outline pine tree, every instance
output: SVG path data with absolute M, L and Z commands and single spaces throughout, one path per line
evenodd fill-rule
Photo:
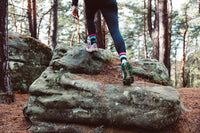
M 27 6 L 28 12 L 27 13 L 28 17 L 29 31 L 31 33 L 31 37 L 33 37 L 34 36 L 33 29 L 32 17 L 32 13 L 31 0 L 27 0 Z
M 100 10 L 96 12 L 95 16 L 95 20 L 93 21 L 95 21 L 96 31 L 97 44 L 99 48 L 101 48 L 105 49 L 105 46 L 103 38 L 102 28 L 101 19 L 102 21 L 101 17 L 101 13 Z
M 151 16 L 152 12 L 152 0 L 148 0 L 148 17 L 147 15 L 148 23 L 148 27 L 149 33 L 153 43 L 153 58 L 159 60 L 159 0 L 155 0 L 155 17 L 154 24 L 154 28 L 151 27 L 153 27 L 152 24 L 152 14 Z
M 32 5 L 33 9 L 33 37 L 36 38 L 37 38 L 37 13 L 36 0 L 32 0 L 32 3 L 33 7 Z
M 53 0 L 53 10 L 52 14 L 53 24 L 52 29 L 51 42 L 52 44 L 51 45 L 53 48 L 54 50 L 57 45 L 57 32 L 58 18 L 57 11 L 58 13 L 58 0 Z
M 168 70 L 169 73 L 170 69 L 170 55 L 169 44 L 169 40 L 168 35 L 169 37 L 168 26 L 168 19 L 167 4 L 167 0 L 161 0 L 163 1 L 159 1 L 159 62 L 163 63 L 166 67 Z
M 0 3 L 0 101 L 3 103 L 10 103 L 14 101 L 14 95 L 12 91 L 11 81 L 10 74 L 9 64 L 8 55 L 8 0 L 1 0 Z

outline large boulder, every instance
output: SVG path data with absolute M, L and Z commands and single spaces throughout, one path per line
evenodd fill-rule
M 168 71 L 164 64 L 161 63 L 154 59 L 142 59 L 138 61 L 136 61 L 134 62 L 136 66 L 134 66 L 133 71 L 134 74 L 144 78 L 148 79 L 152 82 L 164 85 L 171 85 L 169 76 Z
M 34 132 L 51 132 L 86 133 L 84 126 L 91 126 L 102 127 L 102 126 L 118 128 L 133 128 L 156 129 L 154 130 L 160 129 L 176 122 L 181 112 L 181 103 L 179 94 L 176 89 L 171 87 L 158 85 L 153 87 L 151 84 L 146 83 L 142 86 L 137 81 L 131 86 L 124 86 L 121 84 L 106 84 L 90 80 L 74 73 L 82 73 L 97 74 L 96 71 L 101 70 L 102 66 L 105 62 L 109 62 L 112 56 L 103 50 L 99 50 L 98 52 L 88 53 L 82 48 L 70 48 L 58 47 L 49 66 L 41 75 L 29 88 L 30 97 L 24 108 L 24 114 L 26 119 L 32 123 L 30 130 Z M 94 62 L 98 59 L 98 64 Z
M 113 57 L 110 52 L 107 51 L 102 49 L 99 49 L 99 52 L 88 53 L 82 46 L 78 46 L 74 48 L 70 47 L 68 47 L 65 45 L 59 45 L 54 51 L 54 52 L 50 65 L 51 66 L 55 69 L 63 69 L 70 72 L 75 73 L 95 74 L 98 74 L 101 70 L 104 64 L 107 62 L 111 61 L 112 57 Z
M 8 48 L 9 55 L 9 59 L 11 71 L 12 87 L 13 85 L 14 90 L 23 93 L 27 93 L 28 91 L 29 86 L 33 83 L 33 81 L 37 79 L 43 71 L 47 68 L 52 57 L 52 50 L 46 45 L 35 39 L 34 38 L 18 34 L 19 33 L 9 33 L 8 39 L 8 43 L 9 49 Z

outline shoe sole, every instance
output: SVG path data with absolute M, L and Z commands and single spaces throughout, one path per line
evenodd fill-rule
M 90 49 L 86 48 L 86 51 L 89 52 L 94 52 L 98 51 L 98 48 L 92 49 Z
M 124 85 L 129 85 L 134 82 L 134 78 L 132 72 L 132 68 L 129 62 L 125 62 L 127 63 L 122 64 L 122 70 L 124 75 L 123 82 Z

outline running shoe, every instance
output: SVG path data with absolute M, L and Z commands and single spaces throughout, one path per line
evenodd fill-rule
M 132 85 L 130 84 L 134 82 L 134 78 L 132 72 L 132 68 L 131 64 L 127 61 L 123 61 L 121 65 L 121 67 L 123 74 L 123 84 L 126 85 Z
M 96 43 L 92 44 L 94 45 L 88 45 L 90 46 L 86 47 L 86 51 L 91 52 L 98 51 L 98 48 Z

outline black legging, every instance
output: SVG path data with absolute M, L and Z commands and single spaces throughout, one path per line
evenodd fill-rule
M 87 26 L 89 35 L 94 34 L 95 34 L 96 29 L 95 31 L 94 17 L 95 13 L 100 9 L 105 19 L 112 37 L 114 41 L 115 47 L 118 53 L 119 54 L 123 52 L 126 52 L 125 44 L 122 36 L 121 35 L 119 28 L 118 19 L 118 9 L 116 0 L 85 0 L 86 8 L 86 14 Z

